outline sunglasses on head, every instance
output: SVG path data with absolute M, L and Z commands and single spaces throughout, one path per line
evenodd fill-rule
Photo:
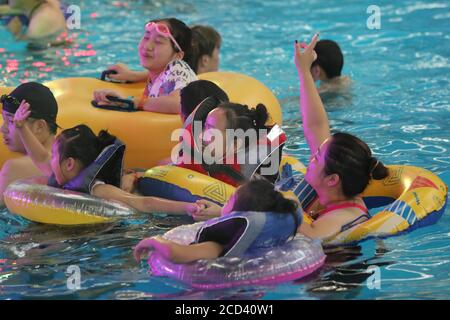
M 13 96 L 5 94 L 4 94 L 0 97 L 0 101 L 2 104 L 6 104 L 5 103 L 19 107 L 21 103 L 21 101 L 17 98 Z M 35 119 L 41 118 L 51 123 L 55 123 L 57 127 L 60 128 L 55 122 L 54 119 L 55 117 L 50 115 L 46 116 L 39 115 L 37 114 L 32 110 L 31 111 L 30 118 L 37 118 Z
M 0 97 L 0 101 L 2 104 L 6 103 L 11 104 L 16 106 L 20 106 L 21 102 L 20 100 L 15 97 L 10 95 L 4 94 Z
M 164 37 L 168 38 L 172 41 L 179 52 L 183 52 L 183 51 L 180 46 L 172 35 L 168 26 L 162 23 L 161 23 L 150 22 L 145 25 L 145 31 L 150 32 L 153 30 L 156 30 L 158 34 Z

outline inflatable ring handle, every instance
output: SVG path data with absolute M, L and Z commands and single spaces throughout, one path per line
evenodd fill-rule
M 131 100 L 127 99 L 123 99 L 113 96 L 107 95 L 106 98 L 111 101 L 115 102 L 119 102 L 127 105 L 124 107 L 117 106 L 113 105 L 100 105 L 94 100 L 91 101 L 91 103 L 94 107 L 109 110 L 118 111 L 129 112 L 133 112 L 138 111 L 138 110 L 134 108 L 134 102 Z
M 111 74 L 117 74 L 117 71 L 115 70 L 106 70 L 101 73 L 100 80 L 103 81 L 115 83 L 132 83 L 129 81 L 119 81 L 111 79 L 107 79 L 106 77 Z

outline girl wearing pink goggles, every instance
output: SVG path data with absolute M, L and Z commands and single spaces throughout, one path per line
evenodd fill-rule
M 172 35 L 170 30 L 168 26 L 162 23 L 150 22 L 146 24 L 145 29 L 148 32 L 152 32 L 154 29 L 161 36 L 169 38 L 173 43 L 178 51 L 179 52 L 183 52 L 182 48 L 180 46 L 173 36 Z
M 98 90 L 94 92 L 94 99 L 96 106 L 108 108 L 113 107 L 122 107 L 133 105 L 136 110 L 166 113 L 180 113 L 181 108 L 179 95 L 181 89 L 191 82 L 197 80 L 197 76 L 184 59 L 191 52 L 191 29 L 180 20 L 173 18 L 151 20 L 144 26 L 144 34 L 139 44 L 138 49 L 141 65 L 149 71 L 140 72 L 130 70 L 126 65 L 119 63 L 110 67 L 108 71 L 116 73 L 107 76 L 114 80 L 133 82 L 148 81 L 142 97 L 125 97 L 113 90 Z

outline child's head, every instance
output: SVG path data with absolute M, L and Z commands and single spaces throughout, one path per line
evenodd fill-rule
M 97 137 L 94 133 L 87 125 L 79 125 L 72 128 L 64 130 L 58 135 L 53 144 L 52 151 L 51 167 L 56 180 L 60 185 L 64 185 L 78 175 L 80 171 L 91 164 L 98 156 L 104 148 L 114 143 L 117 138 L 104 130 L 101 130 Z
M 257 180 L 252 180 L 238 187 L 235 192 L 224 206 L 222 209 L 222 215 L 225 215 L 235 211 L 248 211 L 271 212 L 293 214 L 296 223 L 295 230 L 297 229 L 299 223 L 296 212 L 299 205 L 293 200 L 285 198 L 280 192 L 275 190 L 274 185 L 265 179 L 259 179 Z
M 185 23 L 175 18 L 166 18 L 164 19 L 158 19 L 149 21 L 145 26 L 145 32 L 138 46 L 141 65 L 148 70 L 155 72 L 162 72 L 168 63 L 175 59 L 182 59 L 191 54 L 191 30 Z
M 343 66 L 344 62 L 343 55 L 339 46 L 337 43 L 331 40 L 321 40 L 317 42 L 314 50 L 317 54 L 317 59 L 313 63 L 311 69 L 312 74 L 315 81 L 320 80 L 328 80 L 340 76 Z
M 217 100 L 225 102 L 225 101 L 229 101 L 228 95 L 218 86 L 214 83 L 210 81 L 206 80 L 198 80 L 190 83 L 180 91 L 181 110 L 180 114 L 184 123 L 187 118 L 201 102 L 205 99 L 209 97 L 213 97 L 217 98 Z
M 219 69 L 219 56 L 221 44 L 221 36 L 214 28 L 204 25 L 196 25 L 191 28 L 192 34 L 192 46 L 191 67 L 197 74 L 216 71 Z
M 215 151 L 210 154 L 217 159 L 224 158 L 231 153 L 235 153 L 242 148 L 248 148 L 251 142 L 247 137 L 243 137 L 245 140 L 237 139 L 233 141 L 227 141 L 227 130 L 232 130 L 233 133 L 237 130 L 243 130 L 240 132 L 249 132 L 249 130 L 254 130 L 257 139 L 261 129 L 269 130 L 269 128 L 265 125 L 269 117 L 266 107 L 262 104 L 258 104 L 254 110 L 245 105 L 228 102 L 223 102 L 210 112 L 206 119 L 201 139 L 203 146 L 206 146 Z M 221 138 L 216 136 L 220 132 Z M 217 153 L 222 151 L 222 155 Z

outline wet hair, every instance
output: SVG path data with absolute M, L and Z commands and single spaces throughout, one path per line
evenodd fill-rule
M 54 122 L 52 122 L 45 120 L 46 123 L 49 131 L 51 135 L 52 134 L 55 135 L 57 131 L 58 125 Z
M 102 152 L 104 148 L 114 143 L 116 139 L 116 137 L 110 134 L 105 130 L 101 130 L 98 135 L 95 135 L 93 131 L 86 125 L 82 124 L 62 131 L 57 137 L 58 149 L 61 161 L 70 157 L 80 161 L 85 168 L 92 163 L 98 156 Z
M 269 113 L 268 115 L 267 108 L 262 104 L 258 104 L 253 110 L 246 105 L 228 102 L 223 102 L 217 106 L 224 111 L 227 119 L 227 123 L 226 128 L 235 130 L 240 129 L 246 131 L 250 129 L 265 129 L 270 130 L 270 127 L 266 126 L 266 123 L 269 118 Z
M 224 102 L 229 101 L 228 95 L 222 90 L 219 86 L 212 82 L 207 80 L 199 80 L 189 83 L 188 85 L 181 89 L 180 93 L 181 109 L 181 115 L 185 120 L 203 100 L 209 97 L 214 97 L 219 101 Z
M 261 138 L 260 133 L 260 129 L 264 129 L 267 134 L 271 129 L 271 127 L 267 126 L 266 123 L 270 117 L 265 106 L 263 104 L 259 104 L 253 109 L 249 108 L 248 106 L 234 103 L 226 102 L 218 105 L 218 108 L 224 110 L 227 121 L 226 129 L 236 130 L 240 129 L 245 132 L 251 129 L 256 130 L 257 137 L 258 141 Z M 263 176 L 270 181 L 273 182 L 278 178 L 278 172 L 271 175 L 265 174 Z M 244 150 L 249 148 L 252 142 L 249 136 L 245 136 L 244 146 Z M 277 154 L 271 155 L 281 160 L 282 152 L 282 147 L 280 147 Z M 261 169 L 271 164 L 269 163 L 260 165 L 255 173 L 261 174 Z
M 220 49 L 222 40 L 220 35 L 215 29 L 210 26 L 202 25 L 195 25 L 191 27 L 192 35 L 192 52 L 189 58 L 188 62 L 192 69 L 197 73 L 200 59 L 205 55 L 212 56 L 213 52 L 216 47 Z
M 294 236 L 299 225 L 299 220 L 296 212 L 298 208 L 298 205 L 295 201 L 285 198 L 281 192 L 275 190 L 274 185 L 265 179 L 255 179 L 248 182 L 239 187 L 236 192 L 234 205 L 233 206 L 232 211 L 250 211 L 271 212 L 292 214 L 295 222 L 295 227 L 293 235 Z
M 183 51 L 184 55 L 183 60 L 190 61 L 192 52 L 192 43 L 191 45 L 192 37 L 192 33 L 190 28 L 183 22 L 175 18 L 165 18 L 161 19 L 157 19 L 148 21 L 157 23 L 160 22 L 164 22 L 167 24 L 172 35 Z M 179 51 L 171 40 L 170 42 L 174 51 L 177 52 Z
M 50 134 L 55 135 L 59 126 L 55 123 L 57 122 L 50 121 L 46 119 L 38 119 L 30 117 L 28 119 L 33 122 L 38 120 L 42 120 L 45 121 L 47 128 Z
M 353 197 L 363 192 L 369 183 L 370 179 L 380 180 L 386 178 L 390 172 L 380 161 L 373 157 L 370 149 L 368 145 L 357 137 L 347 133 L 338 132 L 332 135 L 325 157 L 325 162 L 324 171 L 326 175 L 336 174 L 340 177 L 343 194 L 349 198 Z
M 317 54 L 317 59 L 313 62 L 312 67 L 318 65 L 324 70 L 326 74 L 329 79 L 340 76 L 343 66 L 344 62 L 343 55 L 339 46 L 337 43 L 331 40 L 321 40 L 317 42 L 314 50 Z

